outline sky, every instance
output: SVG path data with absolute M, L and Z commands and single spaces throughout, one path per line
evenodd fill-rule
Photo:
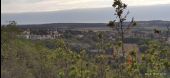
M 14 13 L 31 12 L 39 12 L 52 11 L 56 11 L 67 10 L 74 9 L 91 8 L 98 8 L 111 7 L 111 6 L 113 2 L 113 0 L 1 0 L 1 13 Z M 146 6 L 155 5 L 170 4 L 170 0 L 121 0 L 130 6 Z

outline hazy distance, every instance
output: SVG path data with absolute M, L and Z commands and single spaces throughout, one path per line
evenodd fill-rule
M 113 20 L 114 18 L 114 9 L 111 7 L 107 7 L 105 8 L 99 8 L 81 9 L 76 9 L 70 10 L 58 11 L 40 12 L 34 12 L 16 13 L 1 13 L 1 25 L 3 24 L 7 24 L 9 20 L 10 21 L 15 21 L 19 24 L 35 24 L 52 23 L 106 23 L 110 20 Z M 158 20 L 163 20 L 170 21 L 170 9 L 169 11 L 170 5 L 166 4 L 162 5 L 158 5 L 140 6 L 129 6 L 128 11 L 129 9 L 130 13 L 128 20 L 133 17 L 135 17 L 135 20 L 140 21 Z

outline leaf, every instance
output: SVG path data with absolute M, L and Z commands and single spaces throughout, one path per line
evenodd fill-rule
M 115 21 L 108 21 L 110 22 L 106 25 L 112 28 L 116 27 L 115 26 Z

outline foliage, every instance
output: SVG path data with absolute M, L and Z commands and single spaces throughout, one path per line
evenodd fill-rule
M 112 5 L 115 10 L 114 16 L 115 15 L 116 17 L 117 18 L 113 20 L 115 21 L 109 21 L 109 22 L 108 26 L 112 28 L 114 31 L 116 29 L 118 36 L 117 37 L 119 41 L 117 42 L 121 41 L 121 52 L 123 57 L 125 57 L 125 53 L 124 42 L 125 35 L 124 37 L 125 33 L 126 33 L 134 26 L 136 26 L 136 22 L 135 22 L 133 17 L 129 25 L 125 26 L 127 25 L 124 25 L 124 23 L 126 20 L 129 13 L 129 12 L 130 11 L 126 12 L 127 6 L 128 5 L 124 3 L 120 0 L 114 0 L 113 5 Z
M 17 35 L 21 35 L 21 30 L 17 28 L 16 24 L 13 20 L 9 25 L 1 27 L 1 69 L 1 77 L 4 78 L 168 78 L 170 70 L 170 46 L 163 44 L 159 41 L 153 40 L 146 40 L 145 44 L 141 39 L 140 45 L 146 49 L 139 51 L 137 50 L 142 47 L 140 46 L 137 48 L 134 47 L 132 52 L 127 52 L 127 58 L 121 57 L 119 53 L 111 55 L 106 54 L 106 50 L 109 48 L 113 49 L 115 46 L 117 51 L 122 47 L 124 37 L 121 42 L 120 40 L 115 40 L 115 42 L 107 41 L 105 35 L 101 32 L 97 33 L 97 37 L 94 37 L 96 41 L 96 47 L 99 52 L 94 55 L 90 55 L 86 49 L 82 49 L 78 52 L 73 51 L 68 44 L 63 38 L 49 41 L 45 41 L 41 40 L 37 41 L 29 40 L 21 38 Z M 116 10 L 116 14 L 119 18 L 120 25 L 117 25 L 116 21 L 109 23 L 109 26 L 118 28 L 123 26 L 123 21 L 125 21 L 126 15 L 123 19 L 122 15 L 127 5 L 121 2 L 121 0 L 115 0 L 113 6 Z M 121 29 L 122 34 L 123 35 L 125 30 Z M 135 25 L 134 21 L 132 20 L 133 25 Z M 115 43 L 114 47 L 112 43 Z M 122 63 L 122 59 L 125 60 Z

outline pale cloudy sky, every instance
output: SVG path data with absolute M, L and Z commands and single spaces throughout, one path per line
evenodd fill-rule
M 73 9 L 90 8 L 96 8 L 107 7 L 111 7 L 113 0 L 1 0 L 1 13 L 11 13 L 28 12 L 34 12 L 51 11 L 55 11 L 64 10 Z M 170 0 L 121 0 L 126 3 L 130 6 L 142 6 L 165 4 L 170 4 Z

